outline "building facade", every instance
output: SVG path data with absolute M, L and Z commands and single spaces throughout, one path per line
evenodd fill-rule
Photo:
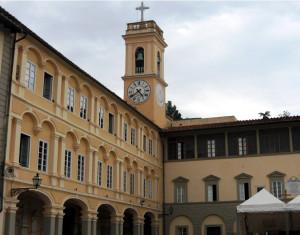
M 298 167 L 299 163 L 300 137 L 300 117 L 277 118 L 242 121 L 236 121 L 233 116 L 216 119 L 184 120 L 177 123 L 172 127 L 165 130 L 163 134 L 166 148 L 165 153 L 164 173 L 165 189 L 165 203 L 166 211 L 173 211 L 166 216 L 166 234 L 183 235 L 181 234 L 223 235 L 238 234 L 239 228 L 236 212 L 236 206 L 246 200 L 264 187 L 278 198 L 286 200 L 300 193 L 292 185 L 299 185 L 300 173 Z
M 164 85 L 163 70 L 157 70 L 157 55 L 163 61 L 164 42 L 161 31 L 154 21 L 129 24 L 124 38 L 127 46 L 127 67 L 123 84 L 131 95 L 125 98 L 131 105 L 120 98 L 71 62 L 11 15 L 2 9 L 9 20 L 16 22 L 22 28 L 22 32 L 17 35 L 19 39 L 15 46 L 7 137 L 5 190 L 4 191 L 4 219 L 3 234 L 125 234 L 162 234 L 161 219 L 163 201 L 162 184 L 162 146 L 159 135 L 161 127 L 165 120 L 165 115 L 160 115 L 158 120 L 153 113 L 164 109 L 164 96 L 160 96 L 161 100 L 156 99 L 155 87 L 157 81 Z M 42 180 L 40 187 L 32 188 L 32 179 L 37 173 Z M 159 92 L 164 92 L 164 88 L 161 84 Z M 139 106 L 134 108 L 133 103 Z
M 166 116 L 165 95 L 167 84 L 164 75 L 164 53 L 167 46 L 162 31 L 154 21 L 143 21 L 128 24 L 124 35 L 125 47 L 124 100 L 119 97 L 77 66 L 11 15 L 1 8 L 1 22 L 7 21 L 18 27 L 17 41 L 11 40 L 14 50 L 11 76 L 6 71 L 6 81 L 11 84 L 11 88 L 2 93 L 9 102 L 9 111 L 1 139 L 5 150 L 4 189 L 4 208 L 1 219 L 1 233 L 7 235 L 161 235 L 225 235 L 238 234 L 239 224 L 236 218 L 236 206 L 262 188 L 266 188 L 279 198 L 285 198 L 293 193 L 290 186 L 299 183 L 300 117 L 294 117 L 239 121 L 234 116 L 202 119 L 171 120 Z M 7 58 L 0 47 L 2 66 Z M 33 178 L 42 180 L 40 184 L 33 184 Z M 0 34 L 0 43 L 5 41 Z

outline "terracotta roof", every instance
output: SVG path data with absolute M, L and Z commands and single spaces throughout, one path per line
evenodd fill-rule
M 240 120 L 232 122 L 215 123 L 199 125 L 181 126 L 176 127 L 172 127 L 165 129 L 163 129 L 163 133 L 174 132 L 186 131 L 195 130 L 209 129 L 220 128 L 232 127 L 247 126 L 256 125 L 271 124 L 284 123 L 289 122 L 300 121 L 300 116 L 292 116 L 288 117 L 281 117 L 265 119 L 260 119 Z
M 102 89 L 114 97 L 116 100 L 124 105 L 133 112 L 135 113 L 154 126 L 158 129 L 160 129 L 160 127 L 130 105 L 116 94 L 110 90 L 93 77 L 70 60 L 64 56 L 64 55 L 49 44 L 35 33 L 27 27 L 16 18 L 0 6 L 0 22 L 2 22 L 8 24 L 12 27 L 18 32 L 24 33 L 29 35 L 38 41 L 43 45 L 53 52 L 56 55 L 62 59 L 71 66 L 78 71 L 88 78 L 97 83 Z

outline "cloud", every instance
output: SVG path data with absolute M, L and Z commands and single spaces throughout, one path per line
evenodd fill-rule
M 146 12 L 146 18 L 155 19 L 163 30 L 165 38 L 169 46 L 166 50 L 165 57 L 165 77 L 169 85 L 167 89 L 167 99 L 172 100 L 186 117 L 204 117 L 224 115 L 235 115 L 239 118 L 256 118 L 258 112 L 269 110 L 274 116 L 286 109 L 293 114 L 299 114 L 298 95 L 300 88 L 300 74 L 299 70 L 300 52 L 300 4 L 296 2 L 210 2 L 196 1 L 179 2 L 154 2 L 146 3 L 152 8 Z M 126 23 L 139 20 L 139 16 L 135 9 L 137 2 L 115 2 L 3 2 L 3 6 L 52 45 L 81 67 L 94 76 L 102 83 L 122 97 L 123 93 L 123 82 L 120 77 L 124 74 L 125 47 L 121 35 L 125 33 Z

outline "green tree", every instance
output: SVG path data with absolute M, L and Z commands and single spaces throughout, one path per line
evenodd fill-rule
M 286 110 L 284 111 L 280 114 L 277 116 L 282 117 L 290 117 L 291 115 L 291 113 Z
M 270 111 L 264 111 L 266 112 L 262 112 L 258 113 L 261 118 L 264 119 L 268 119 L 272 116 L 271 115 Z
M 176 105 L 173 105 L 171 101 L 168 101 L 166 105 L 166 115 L 170 117 L 171 119 L 176 120 L 181 120 L 182 118 L 181 114 L 177 109 Z

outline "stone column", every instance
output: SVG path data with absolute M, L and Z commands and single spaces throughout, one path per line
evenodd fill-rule
M 98 168 L 98 156 L 97 152 L 95 152 L 93 158 L 93 176 L 92 183 L 93 185 L 97 185 L 97 180 L 98 174 L 97 176 Z M 103 169 L 103 166 L 102 167 Z
M 21 64 L 20 75 L 20 83 L 24 86 L 26 86 L 25 81 L 26 68 L 27 60 L 27 51 L 28 53 L 27 49 L 23 49 Z
M 22 120 L 20 119 L 15 118 L 15 139 L 13 153 L 14 158 L 13 159 L 13 164 L 15 165 L 19 165 L 19 157 L 20 143 L 22 127 Z
M 113 171 L 114 177 L 113 175 L 114 182 L 113 186 L 114 186 L 115 191 L 119 192 L 120 190 L 120 166 L 122 162 L 120 159 L 117 159 L 115 162 L 114 173 Z
M 43 226 L 43 235 L 53 235 L 55 234 L 55 230 L 56 224 L 55 225 L 56 219 L 56 215 L 55 211 L 52 211 L 51 208 L 44 208 L 45 212 L 44 211 Z
M 151 225 L 151 234 L 154 235 L 159 235 L 159 223 L 160 222 L 156 221 Z
M 112 218 L 111 223 L 111 235 L 123 235 L 123 216 L 116 216 Z
M 64 215 L 63 210 L 60 210 L 57 214 L 56 219 L 55 234 L 56 235 L 62 235 L 63 229 L 63 219 Z
M 5 214 L 5 222 L 4 226 L 5 226 L 4 230 L 4 234 L 7 235 L 15 235 L 16 233 L 15 229 L 16 225 L 15 226 L 16 220 L 16 213 L 17 209 L 16 205 L 14 206 L 10 206 L 10 207 L 6 209 Z
M 91 220 L 91 235 L 97 235 L 97 222 L 98 218 L 97 215 L 94 215 L 92 219 Z
M 134 228 L 133 235 L 144 235 L 144 218 L 142 217 L 138 218 L 136 218 L 134 222 Z
M 53 145 L 52 159 L 51 161 L 52 163 L 51 168 L 51 172 L 50 172 L 52 176 L 51 178 L 51 182 L 52 186 L 56 186 L 57 184 L 57 178 L 56 180 L 57 174 L 57 168 L 58 168 L 57 164 L 59 160 L 58 158 L 59 154 L 59 143 L 60 137 L 59 135 L 55 133 L 53 140 L 54 140 Z M 63 162 L 62 160 L 61 163 Z
M 60 182 L 60 186 L 63 187 L 64 185 L 64 170 L 65 164 L 64 166 L 65 160 L 64 161 L 65 155 L 65 148 L 66 150 L 65 143 L 65 138 L 62 138 L 61 141 L 61 158 L 60 165 L 59 176 L 61 177 Z
M 87 235 L 94 235 L 95 225 L 95 221 L 97 221 L 97 213 L 88 213 L 84 216 L 82 216 L 82 234 Z

